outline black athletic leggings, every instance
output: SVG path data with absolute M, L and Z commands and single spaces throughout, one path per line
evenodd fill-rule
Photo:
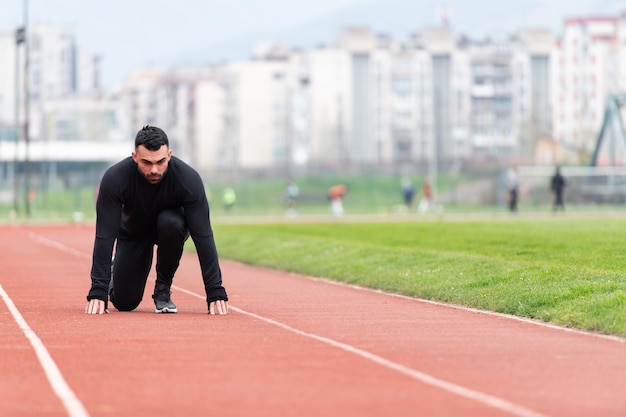
M 159 213 L 155 230 L 151 234 L 136 236 L 121 236 L 117 238 L 113 269 L 113 288 L 110 295 L 112 304 L 120 311 L 130 311 L 135 309 L 142 300 L 149 273 L 152 265 L 154 249 L 154 245 L 157 245 L 156 280 L 154 289 L 169 290 L 175 273 L 179 265 L 183 250 L 184 243 L 189 236 L 189 232 L 184 221 L 184 213 L 182 208 L 166 210 Z

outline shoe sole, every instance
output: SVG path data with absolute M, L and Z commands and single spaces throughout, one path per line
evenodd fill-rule
M 155 313 L 177 313 L 177 308 L 173 308 L 173 309 L 166 307 L 162 309 L 156 309 L 155 307 Z

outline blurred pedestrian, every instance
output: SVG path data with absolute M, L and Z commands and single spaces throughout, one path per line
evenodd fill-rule
M 285 190 L 285 197 L 287 209 L 287 215 L 292 216 L 296 216 L 297 212 L 296 208 L 299 195 L 299 188 L 294 180 L 290 180 L 286 185 Z
M 402 183 L 402 191 L 404 204 L 408 211 L 411 212 L 413 204 L 414 196 L 414 189 L 412 184 L 409 178 L 403 178 Z
M 553 209 L 556 213 L 559 209 L 564 212 L 565 210 L 563 195 L 564 190 L 567 184 L 566 180 L 561 173 L 560 166 L 556 166 L 555 172 L 551 179 L 550 187 L 552 192 L 554 196 Z
M 341 216 L 344 214 L 343 201 L 344 196 L 348 193 L 348 187 L 343 184 L 339 184 L 331 187 L 328 191 L 328 196 L 330 203 L 331 213 L 336 216 Z
M 519 185 L 519 179 L 518 170 L 516 166 L 512 166 L 514 167 L 510 167 L 507 173 L 506 183 L 507 189 L 509 196 L 508 207 L 511 212 L 516 212 L 518 207 Z
M 222 198 L 223 205 L 226 212 L 226 213 L 230 213 L 232 210 L 235 204 L 236 200 L 236 194 L 234 190 L 231 186 L 227 186 L 223 191 Z
M 422 214 L 426 213 L 431 209 L 432 201 L 432 188 L 430 178 L 426 176 L 423 183 L 420 202 L 418 206 L 418 212 Z

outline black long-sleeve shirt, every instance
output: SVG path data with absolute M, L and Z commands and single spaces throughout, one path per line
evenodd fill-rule
M 96 232 L 93 253 L 91 275 L 92 285 L 86 299 L 100 299 L 107 302 L 111 260 L 114 244 L 118 235 L 122 234 L 126 236 L 140 235 L 154 230 L 159 212 L 165 209 L 182 207 L 184 211 L 185 221 L 196 248 L 206 293 L 207 304 L 217 300 L 229 300 L 222 284 L 222 277 L 209 216 L 209 207 L 202 181 L 198 173 L 191 167 L 172 155 L 167 170 L 159 183 L 151 184 L 141 175 L 134 160 L 129 157 L 110 167 L 105 173 L 101 181 L 96 206 L 97 213 Z

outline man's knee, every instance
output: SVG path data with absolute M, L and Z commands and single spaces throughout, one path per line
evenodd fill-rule
M 165 210 L 159 213 L 157 224 L 157 234 L 160 239 L 164 238 L 169 239 L 179 239 L 183 241 L 188 237 L 188 231 L 185 222 L 184 215 L 181 208 L 177 210 Z
M 137 299 L 131 299 L 127 298 L 125 299 L 121 299 L 112 295 L 111 298 L 111 302 L 115 308 L 119 311 L 131 311 L 137 308 L 141 302 L 141 298 Z

